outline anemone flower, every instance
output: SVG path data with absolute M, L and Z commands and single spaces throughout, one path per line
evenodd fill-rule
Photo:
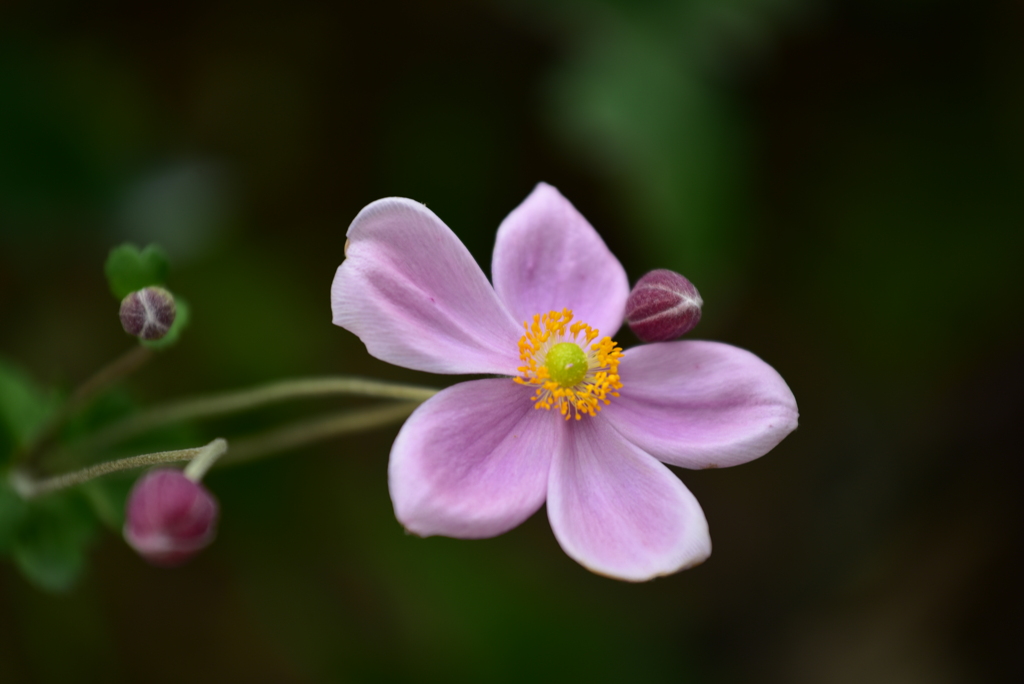
M 390 450 L 389 486 L 397 519 L 411 533 L 466 538 L 490 538 L 518 526 L 545 504 L 554 536 L 567 554 L 594 573 L 638 582 L 700 564 L 711 550 L 706 519 L 696 499 L 666 464 L 689 468 L 727 467 L 750 461 L 768 452 L 797 426 L 797 407 L 791 391 L 776 371 L 749 351 L 709 341 L 676 341 L 644 345 L 623 351 L 612 339 L 622 324 L 629 286 L 623 267 L 584 217 L 555 188 L 542 183 L 499 226 L 492 261 L 493 287 L 464 245 L 436 215 L 420 203 L 401 198 L 380 199 L 364 208 L 349 226 L 345 257 L 332 285 L 333 322 L 357 335 L 374 357 L 407 368 L 442 374 L 483 374 L 499 376 L 456 383 L 420 405 L 403 426 Z

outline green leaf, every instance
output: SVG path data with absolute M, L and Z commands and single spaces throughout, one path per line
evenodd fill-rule
M 188 325 L 190 318 L 190 308 L 187 302 L 183 299 L 175 295 L 176 316 L 173 323 L 164 337 L 157 340 L 140 340 L 141 344 L 152 349 L 164 349 L 174 345 L 177 341 L 183 329 Z
M 85 567 L 87 546 L 94 536 L 97 521 L 82 492 L 69 491 L 56 494 L 45 495 L 28 503 L 28 511 L 18 528 L 13 540 L 12 553 L 15 562 L 25 577 L 41 589 L 52 592 L 64 592 L 72 587 Z
M 58 397 L 54 394 L 45 392 L 37 386 L 26 373 L 0 359 L 0 463 L 4 463 L 14 450 L 27 446 L 49 416 L 56 408 L 59 402 Z
M 105 266 L 105 272 L 111 291 L 119 301 L 130 293 L 152 285 L 162 285 L 166 282 L 169 270 L 169 262 L 163 249 L 156 245 L 150 245 L 141 251 L 133 245 L 127 243 L 113 249 L 108 256 Z

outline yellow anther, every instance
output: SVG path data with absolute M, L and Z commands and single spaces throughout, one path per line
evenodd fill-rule
M 572 322 L 573 311 L 564 309 L 534 316 L 532 321 L 524 322 L 524 335 L 519 342 L 520 357 L 524 364 L 518 368 L 522 376 L 513 379 L 518 383 L 538 386 L 533 397 L 535 408 L 549 410 L 555 407 L 566 420 L 573 418 L 580 420 L 584 414 L 592 416 L 619 393 L 614 391 L 622 387 L 617 370 L 623 351 L 607 336 L 597 341 L 599 331 L 580 321 Z M 576 346 L 585 358 L 586 372 L 568 371 L 565 367 L 567 356 L 557 351 L 551 358 L 551 362 L 562 365 L 557 369 L 555 379 L 547 366 L 549 353 L 557 345 L 567 343 Z

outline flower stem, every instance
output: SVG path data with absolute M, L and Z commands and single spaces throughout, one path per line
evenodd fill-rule
M 332 395 L 357 395 L 423 402 L 441 390 L 433 388 L 420 387 L 353 377 L 327 377 L 283 381 L 247 389 L 171 402 L 131 416 L 80 441 L 75 447 L 75 451 L 98 451 L 160 426 L 196 418 L 205 418 L 239 412 L 287 400 Z
M 311 443 L 358 431 L 369 430 L 402 420 L 414 411 L 420 402 L 403 402 L 370 408 L 336 413 L 290 424 L 284 427 L 264 432 L 255 436 L 234 441 L 231 452 L 221 459 L 221 465 L 232 465 L 258 459 L 279 452 L 299 447 Z
M 140 344 L 136 344 L 132 348 L 98 371 L 75 390 L 65 405 L 68 414 L 71 414 L 112 384 L 136 371 L 153 357 L 154 353 L 151 349 Z
M 14 489 L 26 499 L 31 498 L 77 485 L 101 476 L 120 471 L 173 462 L 189 461 L 203 454 L 214 452 L 218 455 L 227 451 L 227 442 L 219 438 L 203 447 L 152 453 L 101 463 L 68 473 L 39 480 L 34 479 L 26 471 L 16 470 L 11 473 L 11 482 Z
M 218 438 L 204 447 L 188 464 L 184 470 L 184 475 L 189 479 L 196 483 L 200 482 L 202 478 L 219 457 L 223 455 L 229 449 L 227 443 L 224 439 Z
M 237 440 L 229 453 L 227 442 L 219 437 L 203 447 L 146 454 L 101 463 L 68 473 L 39 480 L 34 479 L 26 470 L 13 470 L 10 477 L 13 488 L 26 499 L 32 498 L 80 484 L 101 476 L 125 470 L 167 463 L 190 461 L 183 474 L 195 481 L 199 481 L 218 458 L 223 465 L 246 462 L 322 440 L 353 432 L 373 429 L 404 419 L 419 405 L 419 401 L 407 401 L 368 409 L 347 411 L 298 422 L 251 437 Z

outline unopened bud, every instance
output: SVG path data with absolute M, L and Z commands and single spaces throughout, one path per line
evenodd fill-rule
M 626 307 L 626 319 L 633 332 L 644 342 L 657 342 L 675 339 L 692 330 L 700 320 L 703 301 L 694 285 L 684 276 L 669 270 L 657 269 L 646 274 L 636 283 L 627 300 Z
M 173 323 L 176 315 L 176 307 L 173 295 L 164 288 L 154 286 L 130 293 L 121 301 L 120 318 L 124 331 L 143 340 L 158 340 L 165 336 Z
M 154 565 L 172 567 L 183 563 L 209 544 L 215 536 L 219 505 L 206 488 L 185 476 L 181 471 L 173 469 L 156 469 L 142 476 L 135 484 L 127 500 L 124 538 L 141 556 Z

